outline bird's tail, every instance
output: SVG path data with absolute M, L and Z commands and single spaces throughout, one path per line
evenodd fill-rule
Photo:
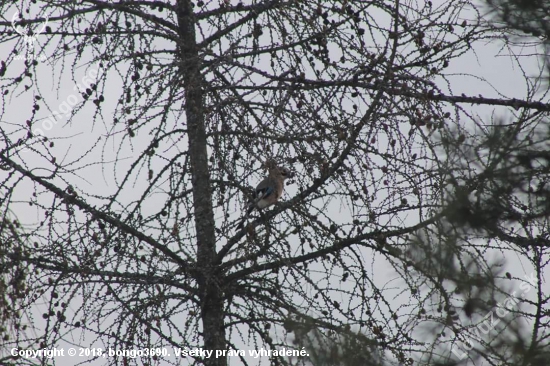
M 252 201 L 251 203 L 248 204 L 245 214 L 238 225 L 235 227 L 239 230 L 241 230 L 244 226 L 244 224 L 253 210 L 254 209 L 254 205 Z

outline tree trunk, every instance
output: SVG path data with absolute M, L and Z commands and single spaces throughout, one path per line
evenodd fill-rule
M 199 270 L 198 281 L 201 305 L 201 314 L 203 325 L 204 349 L 211 350 L 226 350 L 222 292 L 219 285 L 220 279 L 215 269 L 215 239 L 213 207 L 207 151 L 207 141 L 205 127 L 203 104 L 203 89 L 199 54 L 196 41 L 195 20 L 191 2 L 187 0 L 178 0 L 178 25 L 181 42 L 179 46 L 181 71 L 183 76 L 185 95 L 185 104 L 189 144 L 189 152 L 191 168 L 197 242 L 197 266 Z M 217 358 L 212 357 L 205 360 L 205 365 L 227 365 L 226 357 Z

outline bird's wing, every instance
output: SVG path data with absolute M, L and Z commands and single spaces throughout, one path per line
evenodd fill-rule
M 258 184 L 255 191 L 256 195 L 256 200 L 263 199 L 267 198 L 268 197 L 275 192 L 275 185 L 267 178 L 266 178 Z

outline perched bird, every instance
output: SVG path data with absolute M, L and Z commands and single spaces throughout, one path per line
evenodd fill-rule
M 246 220 L 250 214 L 255 208 L 262 209 L 276 203 L 282 195 L 284 188 L 284 180 L 292 177 L 292 173 L 288 168 L 277 166 L 272 160 L 265 164 L 269 167 L 269 172 L 268 177 L 261 181 L 257 186 L 255 190 L 253 200 L 250 201 L 247 207 L 245 215 L 237 227 L 239 230 L 243 227 Z

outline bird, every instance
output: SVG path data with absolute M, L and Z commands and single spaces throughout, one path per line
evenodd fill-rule
M 268 176 L 258 184 L 255 190 L 253 199 L 248 203 L 245 215 L 237 227 L 238 229 L 242 229 L 246 220 L 254 209 L 263 209 L 276 203 L 282 195 L 284 190 L 284 181 L 287 179 L 292 177 L 293 175 L 290 169 L 286 167 L 279 166 L 273 161 L 268 161 L 266 164 L 269 170 Z

